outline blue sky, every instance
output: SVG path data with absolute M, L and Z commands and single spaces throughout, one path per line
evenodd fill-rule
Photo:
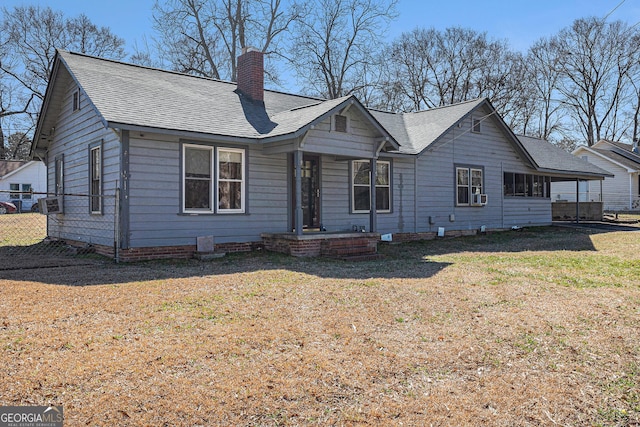
M 620 6 L 621 0 L 488 0 L 478 1 L 456 0 L 399 0 L 399 17 L 391 26 L 389 38 L 393 38 L 405 31 L 409 31 L 417 27 L 442 29 L 454 26 L 460 26 L 486 32 L 491 38 L 508 39 L 512 48 L 524 51 L 535 41 L 541 37 L 552 35 L 562 28 L 570 25 L 575 19 L 590 16 L 603 17 L 617 7 L 608 19 L 626 21 L 630 26 L 640 22 L 640 2 L 636 0 L 625 0 Z M 63 11 L 69 17 L 84 13 L 97 25 L 109 27 L 114 33 L 126 40 L 127 50 L 131 53 L 135 42 L 142 46 L 144 35 L 150 40 L 153 34 L 152 25 L 152 7 L 155 0 L 0 0 L 0 6 L 10 8 L 17 5 L 32 5 L 49 6 L 54 9 Z

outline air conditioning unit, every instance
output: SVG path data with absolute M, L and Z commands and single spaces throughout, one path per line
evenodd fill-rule
M 488 200 L 488 195 L 484 194 L 477 193 L 472 195 L 472 201 L 471 205 L 476 206 L 483 206 L 487 204 Z
M 45 214 L 45 215 L 63 213 L 63 200 L 62 196 L 55 196 L 53 197 L 40 198 L 38 201 L 38 205 L 40 213 Z

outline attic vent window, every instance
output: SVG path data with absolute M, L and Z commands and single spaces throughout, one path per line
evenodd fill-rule
M 476 118 L 472 118 L 472 132 L 476 133 L 480 133 L 481 131 L 481 119 Z
M 77 90 L 73 92 L 72 101 L 72 111 L 76 111 L 80 109 L 79 94 L 79 90 Z
M 347 131 L 347 116 L 341 115 L 335 115 L 334 125 L 335 131 L 340 132 L 346 133 Z

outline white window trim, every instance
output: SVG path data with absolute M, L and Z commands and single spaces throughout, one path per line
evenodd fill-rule
M 26 183 L 22 183 L 20 187 L 21 189 L 21 199 L 24 200 L 31 200 L 32 198 L 32 194 L 33 188 L 32 184 Z M 25 189 L 25 185 L 26 186 L 30 187 L 27 189 Z
M 214 164 L 215 159 L 213 155 L 214 151 L 214 147 L 210 146 L 194 144 L 183 144 L 182 153 L 182 169 L 181 173 L 182 177 L 182 211 L 186 213 L 213 213 L 215 204 L 214 193 L 213 189 L 215 184 L 215 177 L 214 173 L 215 169 Z M 186 207 L 186 183 L 187 179 L 186 174 L 186 149 L 194 149 L 208 152 L 210 160 L 210 195 L 209 193 L 210 201 L 210 208 L 201 208 L 195 209 Z
M 484 194 L 484 171 L 481 167 L 460 166 L 455 167 L 455 198 L 456 206 L 463 206 L 461 207 L 473 206 L 472 202 L 474 192 L 472 191 L 473 185 L 472 178 L 473 180 L 473 171 L 478 171 L 481 173 L 481 177 L 480 194 Z M 464 186 L 468 188 L 468 203 L 460 203 L 458 199 L 458 189 L 463 186 L 458 183 L 458 170 L 466 170 L 468 173 L 468 185 Z
M 245 150 L 243 149 L 223 147 L 217 147 L 216 152 L 215 166 L 214 167 L 216 171 L 215 180 L 215 205 L 218 213 L 222 214 L 241 213 L 245 213 L 245 189 L 246 181 L 245 177 L 246 171 Z M 219 207 L 219 182 L 241 182 L 241 209 L 223 209 Z M 220 171 L 218 164 L 220 157 L 220 152 L 228 152 L 241 154 L 241 180 L 233 179 L 221 179 L 219 175 Z
M 352 205 L 351 213 L 357 214 L 362 213 L 370 213 L 370 209 L 364 210 L 356 210 L 355 207 L 356 206 L 355 199 L 355 192 L 354 190 L 356 186 L 361 187 L 366 186 L 362 184 L 355 184 L 353 178 L 354 164 L 358 162 L 370 164 L 370 160 L 362 159 L 360 160 L 353 160 L 351 163 L 351 184 L 350 188 L 351 196 L 351 207 Z M 389 209 L 382 210 L 376 209 L 376 213 L 390 213 L 392 204 L 391 199 L 391 162 L 383 160 L 376 160 L 376 169 L 378 163 L 384 163 L 388 165 L 387 169 L 389 174 L 388 181 L 389 183 L 386 185 L 377 185 L 374 187 L 388 188 L 389 194 Z M 365 185 L 369 188 L 370 193 L 371 185 L 371 170 L 369 176 L 369 184 Z M 369 194 L 369 201 L 371 201 L 371 194 Z
M 21 184 L 17 183 L 10 183 L 9 186 L 10 194 L 9 192 L 9 197 L 10 199 L 14 199 L 21 198 L 20 187 Z M 12 187 L 17 185 L 17 189 L 13 189 Z

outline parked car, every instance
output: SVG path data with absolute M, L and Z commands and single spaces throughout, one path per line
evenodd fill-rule
M 7 214 L 14 213 L 18 212 L 16 207 L 13 203 L 0 201 L 0 214 Z

